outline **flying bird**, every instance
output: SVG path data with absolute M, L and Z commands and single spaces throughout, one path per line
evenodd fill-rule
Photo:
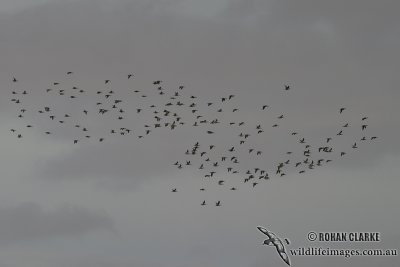
M 263 241 L 263 245 L 265 245 L 274 246 L 276 249 L 279 255 L 285 263 L 289 265 L 290 267 L 290 260 L 288 255 L 282 242 L 280 238 L 278 237 L 272 232 L 264 228 L 265 227 L 258 226 L 257 229 L 269 238 Z

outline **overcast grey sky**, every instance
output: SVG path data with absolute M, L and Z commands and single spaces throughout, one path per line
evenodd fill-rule
M 1 0 L 0 5 L 0 175 L 0 267 L 109 267 L 141 266 L 146 267 L 238 267 L 285 266 L 273 247 L 262 246 L 263 237 L 255 226 L 261 225 L 292 241 L 289 247 L 312 246 L 347 248 L 400 248 L 400 196 L 398 192 L 400 185 L 400 104 L 400 75 L 400 25 L 398 1 L 228 0 L 136 0 Z M 135 116 L 135 107 L 163 103 L 156 99 L 154 80 L 162 80 L 164 88 L 172 92 L 183 83 L 185 94 L 198 96 L 198 105 L 235 93 L 227 109 L 240 108 L 237 114 L 222 113 L 221 121 L 245 121 L 248 126 L 263 125 L 265 133 L 251 140 L 250 145 L 265 152 L 258 159 L 246 158 L 239 164 L 242 169 L 258 166 L 272 171 L 275 163 L 285 159 L 285 151 L 302 151 L 296 139 L 289 134 L 296 130 L 314 146 L 318 146 L 347 122 L 351 126 L 341 140 L 333 143 L 338 151 L 347 150 L 346 158 L 336 157 L 332 163 L 300 175 L 292 169 L 283 177 L 274 176 L 253 188 L 243 184 L 241 175 L 218 174 L 229 183 L 223 187 L 206 182 L 196 166 L 179 171 L 172 165 L 176 160 L 185 161 L 184 151 L 198 141 L 205 147 L 212 143 L 228 147 L 237 137 L 237 129 L 219 126 L 215 135 L 210 136 L 191 127 L 156 132 L 140 140 L 132 137 L 108 138 L 102 143 L 88 141 L 73 145 L 74 129 L 55 127 L 47 120 L 42 120 L 36 111 L 46 106 L 70 113 L 81 122 L 90 124 L 91 133 L 101 134 L 117 125 L 113 120 L 90 116 L 85 120 L 74 105 L 60 97 L 47 96 L 44 90 L 57 81 L 69 88 L 75 85 L 86 90 L 88 95 L 77 103 L 88 106 L 96 102 L 94 93 L 105 86 L 104 79 L 110 79 L 112 88 L 125 101 L 126 117 Z M 291 257 L 293 266 L 382 266 L 399 266 L 400 257 Z M 322 244 L 308 242 L 305 237 L 309 231 L 369 231 L 383 234 L 379 244 Z M 368 116 L 367 136 L 377 135 L 379 139 L 360 145 L 357 152 L 350 147 L 359 136 L 362 116 Z M 27 90 L 29 94 L 23 104 L 32 112 L 19 119 L 18 106 L 10 101 L 12 90 Z M 148 100 L 138 99 L 131 93 L 133 88 L 149 94 Z M 135 129 L 151 118 L 146 116 L 140 120 L 126 120 Z M 278 129 L 271 128 L 281 113 L 286 116 Z M 24 136 L 19 140 L 9 131 L 17 128 Z M 271 105 L 269 111 L 259 112 L 263 104 Z M 222 207 L 212 206 L 217 199 L 222 201 Z M 210 204 L 206 208 L 199 205 L 204 199 Z M 136 77 L 127 81 L 127 73 L 133 73 Z M 230 185 L 239 187 L 234 193 L 228 189 Z M 290 91 L 283 90 L 286 83 L 293 87 Z M 343 106 L 347 108 L 343 115 L 337 111 Z M 50 136 L 43 134 L 47 129 L 55 133 Z M 208 191 L 200 193 L 199 188 L 205 185 Z M 178 187 L 178 193 L 170 193 L 173 187 Z M 74 71 L 68 78 L 66 71 Z M 26 124 L 35 125 L 27 130 Z

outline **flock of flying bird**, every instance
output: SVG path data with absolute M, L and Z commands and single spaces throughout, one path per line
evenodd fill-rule
M 333 139 L 341 138 L 347 128 L 351 127 L 349 123 L 342 124 L 334 135 L 325 137 L 324 142 L 316 147 L 310 143 L 298 131 L 294 130 L 288 133 L 303 147 L 300 151 L 284 151 L 285 160 L 277 161 L 272 169 L 258 166 L 243 169 L 241 163 L 244 154 L 250 158 L 251 163 L 255 157 L 262 160 L 263 150 L 250 144 L 253 138 L 265 134 L 266 126 L 261 124 L 253 125 L 245 121 L 224 121 L 223 112 L 235 115 L 239 112 L 239 107 L 229 105 L 236 96 L 232 93 L 211 102 L 199 100 L 197 96 L 186 94 L 185 86 L 181 85 L 174 90 L 165 89 L 161 80 L 153 81 L 154 90 L 152 94 L 129 88 L 129 92 L 146 101 L 132 110 L 132 106 L 114 90 L 110 80 L 104 80 L 103 88 L 95 91 L 83 89 L 77 86 L 72 86 L 59 82 L 53 82 L 41 92 L 51 97 L 63 98 L 72 112 L 63 113 L 58 111 L 56 106 L 46 105 L 33 109 L 24 105 L 26 99 L 32 93 L 18 87 L 18 78 L 12 77 L 11 101 L 17 106 L 18 113 L 16 117 L 25 121 L 26 117 L 32 118 L 33 114 L 45 121 L 44 125 L 54 129 L 54 124 L 73 129 L 71 143 L 76 146 L 87 140 L 95 140 L 102 143 L 112 136 L 125 136 L 132 135 L 140 139 L 149 136 L 157 130 L 168 129 L 172 131 L 185 126 L 202 128 L 203 134 L 210 136 L 209 140 L 216 135 L 219 124 L 223 127 L 237 127 L 238 132 L 235 143 L 222 148 L 214 143 L 201 144 L 198 140 L 184 152 L 184 158 L 173 163 L 175 167 L 181 170 L 187 168 L 199 170 L 206 181 L 217 186 L 224 186 L 231 183 L 219 177 L 241 177 L 241 184 L 246 184 L 253 188 L 262 182 L 269 180 L 272 175 L 283 177 L 286 173 L 295 171 L 301 174 L 327 164 L 336 158 L 345 156 L 347 152 L 343 150 L 336 151 L 332 144 Z M 105 132 L 91 131 L 89 114 L 93 114 L 102 119 L 110 118 L 119 123 L 113 129 L 109 129 Z M 354 126 L 359 128 L 360 136 L 349 149 L 356 150 L 360 144 L 376 139 L 376 136 L 367 135 L 368 117 L 360 117 L 360 125 Z M 127 118 L 134 113 L 138 116 L 145 116 L 146 122 L 143 126 L 138 123 L 128 124 Z M 96 99 L 92 105 L 87 105 L 86 98 L 84 107 L 74 103 L 85 96 L 91 100 Z M 286 117 L 283 113 L 276 117 L 277 121 L 268 127 L 277 128 Z M 23 138 L 24 130 L 13 129 L 9 130 L 19 138 Z M 258 108 L 260 112 L 267 112 L 272 108 L 268 105 L 263 105 Z M 238 185 L 230 185 L 226 188 L 231 191 L 239 190 Z M 346 108 L 342 107 L 337 111 L 340 117 L 346 113 Z M 49 129 L 44 129 L 42 134 L 51 135 L 55 133 Z M 149 103 L 148 98 L 155 98 L 158 94 L 158 102 Z M 284 85 L 282 91 L 288 91 L 292 89 L 290 85 Z M 126 78 L 130 80 L 134 78 L 134 74 L 128 74 Z M 221 206 L 221 201 L 217 200 L 212 205 Z M 200 204 L 205 207 L 208 203 L 204 199 Z M 27 124 L 23 128 L 33 128 L 33 124 Z M 73 76 L 74 72 L 66 72 L 67 77 Z M 172 188 L 173 193 L 179 192 L 178 188 Z M 206 187 L 201 187 L 199 191 L 206 191 Z

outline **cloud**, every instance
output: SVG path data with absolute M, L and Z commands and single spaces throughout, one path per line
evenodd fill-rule
M 1 146 L 1 200 L 6 206 L 0 207 L 0 243 L 2 247 L 0 266 L 118 266 L 261 266 L 282 264 L 275 252 L 259 245 L 262 239 L 254 226 L 264 224 L 295 241 L 301 239 L 310 227 L 378 230 L 386 235 L 396 231 L 399 219 L 396 212 L 398 175 L 400 123 L 399 112 L 399 30 L 398 1 L 338 1 L 232 0 L 209 1 L 173 0 L 157 1 L 103 0 L 82 0 L 27 4 L 0 16 L 1 56 L 0 72 Z M 204 179 L 196 165 L 179 173 L 172 165 L 176 160 L 185 161 L 184 151 L 198 140 L 203 148 L 214 142 L 221 153 L 226 153 L 225 148 L 237 141 L 241 128 L 221 126 L 213 138 L 190 127 L 153 133 L 142 141 L 130 136 L 113 138 L 108 135 L 101 145 L 95 140 L 72 145 L 75 129 L 62 128 L 36 116 L 37 110 L 48 104 L 61 112 L 71 112 L 73 119 L 90 126 L 91 135 L 96 138 L 118 125 L 112 120 L 98 120 L 92 115 L 83 118 L 79 107 L 59 98 L 43 97 L 43 90 L 57 80 L 68 89 L 75 84 L 91 93 L 105 84 L 104 79 L 111 79 L 110 86 L 125 100 L 128 117 L 134 116 L 136 106 L 147 107 L 150 103 L 129 97 L 126 88 L 154 93 L 151 82 L 159 78 L 171 93 L 181 84 L 186 84 L 185 92 L 198 96 L 199 105 L 230 93 L 236 94 L 231 106 L 240 108 L 237 114 L 221 113 L 222 121 L 246 121 L 249 132 L 260 122 L 266 130 L 265 135 L 253 138 L 249 145 L 265 150 L 261 159 L 250 158 L 246 151 L 240 154 L 241 170 L 262 166 L 272 171 L 275 163 L 285 158 L 285 151 L 301 152 L 303 146 L 288 134 L 296 129 L 315 149 L 347 122 L 351 123 L 344 139 L 335 139 L 335 151 L 347 150 L 348 157 L 333 160 L 332 164 L 301 176 L 291 170 L 286 177 L 276 177 L 253 188 L 242 184 L 242 177 L 218 173 L 218 177 L 241 186 L 235 193 Z M 339 266 L 343 264 L 395 266 L 397 259 L 356 259 L 349 261 L 302 258 L 294 264 L 301 266 L 319 265 Z M 30 109 L 23 121 L 17 118 L 19 107 L 10 103 L 10 90 L 28 88 L 32 94 L 22 103 Z M 376 142 L 362 144 L 356 152 L 350 149 L 353 141 L 361 137 L 359 120 L 364 115 L 369 117 L 368 135 L 378 135 Z M 114 230 L 124 234 L 113 239 L 96 233 Z M 139 120 L 129 120 L 129 125 L 138 130 L 150 116 Z M 281 113 L 286 119 L 278 129 L 269 128 Z M 19 140 L 9 130 L 16 127 L 25 137 Z M 292 89 L 287 95 L 283 90 L 283 83 L 291 83 Z M 342 106 L 348 107 L 345 116 L 339 116 L 337 109 Z M 259 108 L 268 103 L 272 109 L 262 114 Z M 89 96 L 78 103 L 87 106 L 93 99 Z M 126 73 L 135 73 L 135 78 L 127 82 Z M 55 133 L 47 137 L 42 131 L 49 128 Z M 223 204 L 218 210 L 213 204 L 220 198 Z M 14 75 L 20 80 L 16 85 L 10 81 Z M 67 78 L 64 73 L 73 70 L 75 75 Z M 171 187 L 178 187 L 177 195 L 170 193 Z M 35 126 L 30 131 L 25 127 L 28 122 Z M 51 207 L 66 202 L 74 205 Z M 198 191 L 200 186 L 207 186 L 206 192 Z M 205 199 L 208 205 L 203 208 L 199 204 Z M 103 208 L 107 210 L 107 214 L 95 211 Z M 164 99 L 153 102 L 162 106 Z
M 113 220 L 105 214 L 99 214 L 80 207 L 66 205 L 53 210 L 43 210 L 38 204 L 32 203 L 22 203 L 15 206 L 0 208 L 0 245 L 6 245 L 18 242 L 39 239 L 45 239 L 60 236 L 78 236 L 94 230 L 106 230 L 108 231 L 113 229 Z
M 54 80 L 63 80 L 65 71 L 74 69 L 77 84 L 89 90 L 95 90 L 105 78 L 111 78 L 116 89 L 127 85 L 117 81 L 128 72 L 135 72 L 138 82 L 132 85 L 149 92 L 151 80 L 161 77 L 170 89 L 180 83 L 188 84 L 187 91 L 199 96 L 200 101 L 229 92 L 237 93 L 242 114 L 225 118 L 231 120 L 241 119 L 256 123 L 263 120 L 267 126 L 281 112 L 287 115 L 287 130 L 298 129 L 310 140 L 322 140 L 323 136 L 336 130 L 340 123 L 336 113 L 339 106 L 348 105 L 350 119 L 355 123 L 364 114 L 371 117 L 370 130 L 381 135 L 373 153 L 361 153 L 346 161 L 333 162 L 336 167 L 363 168 L 386 153 L 396 154 L 399 150 L 396 140 L 400 130 L 387 114 L 395 114 L 396 104 L 392 94 L 397 95 L 385 79 L 392 70 L 391 65 L 377 66 L 363 63 L 363 59 L 353 57 L 352 43 L 368 50 L 367 54 L 387 56 L 384 48 L 389 44 L 376 36 L 383 25 L 392 25 L 391 13 L 377 22 L 376 29 L 371 32 L 362 30 L 361 35 L 373 39 L 377 46 L 369 47 L 370 43 L 363 44 L 364 38 L 357 39 L 355 33 L 359 30 L 343 26 L 342 18 L 353 25 L 353 20 L 367 21 L 369 8 L 380 10 L 380 5 L 369 2 L 358 9 L 351 5 L 354 15 L 346 9 L 340 12 L 343 2 L 325 5 L 308 0 L 301 4 L 272 1 L 220 1 L 216 12 L 212 3 L 206 2 L 199 8 L 191 1 L 152 1 L 153 9 L 141 2 L 118 1 L 114 3 L 90 0 L 77 2 L 55 2 L 32 8 L 2 19 L 1 33 L 4 38 L 4 64 L 0 65 L 5 80 L 16 74 L 22 86 L 32 87 L 41 98 L 40 92 Z M 176 136 L 155 135 L 152 145 L 146 141 L 140 145 L 136 139 L 127 144 L 125 140 L 97 146 L 93 145 L 82 146 L 72 152 L 49 156 L 36 165 L 34 176 L 55 180 L 66 178 L 73 180 L 88 179 L 111 181 L 116 184 L 119 180 L 136 185 L 138 181 L 148 180 L 165 172 L 186 147 L 202 136 L 195 131 L 175 131 Z M 268 132 L 268 139 L 260 140 L 270 151 L 265 159 L 270 162 L 294 144 L 281 138 L 282 131 Z M 31 106 L 34 111 L 48 103 L 68 111 L 69 106 L 60 100 L 32 98 Z M 72 140 L 72 131 L 58 130 L 54 141 L 60 142 L 60 150 Z M 221 135 L 213 140 L 204 138 L 205 142 L 234 141 L 233 131 L 221 129 Z M 265 103 L 278 103 L 268 117 L 253 109 Z M 215 19 L 200 19 L 198 15 L 181 15 L 181 11 L 203 13 L 208 9 L 213 10 Z M 289 80 L 293 85 L 292 97 L 282 97 L 280 87 Z M 111 121 L 98 121 L 94 123 L 90 120 L 96 130 L 109 131 Z M 40 128 L 49 126 L 47 122 L 32 120 Z M 381 82 L 387 94 L 378 93 L 377 89 Z M 6 104 L 0 106 L 12 115 Z M 36 146 L 29 149 L 33 154 L 37 150 Z M 245 24 L 250 16 L 252 23 Z M 127 102 L 133 99 L 124 96 Z

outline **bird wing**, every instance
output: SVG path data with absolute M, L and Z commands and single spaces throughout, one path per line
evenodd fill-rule
M 278 253 L 284 262 L 290 266 L 290 260 L 288 256 L 288 255 L 284 249 L 283 247 L 283 251 L 279 251 L 277 247 L 277 249 Z
M 265 228 L 260 226 L 257 226 L 257 229 L 261 232 L 266 235 L 270 238 L 276 238 L 276 237 L 273 233 L 269 231 Z

